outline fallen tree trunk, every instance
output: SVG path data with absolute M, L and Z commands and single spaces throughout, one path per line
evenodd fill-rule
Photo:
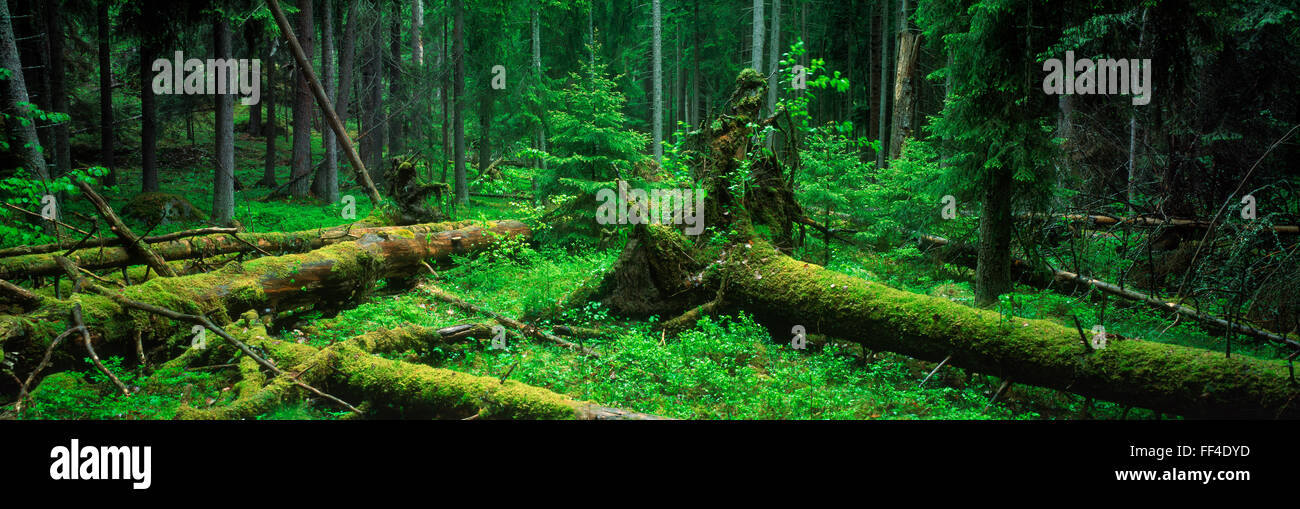
M 1290 378 L 1286 363 L 1239 356 L 1229 358 L 1208 350 L 1137 340 L 1112 341 L 1104 349 L 1086 350 L 1078 331 L 1047 321 L 1005 317 L 995 312 L 966 307 L 942 298 L 909 293 L 828 270 L 781 255 L 764 242 L 756 241 L 751 249 L 738 249 L 708 277 L 717 285 L 724 281 L 728 303 L 789 329 L 792 324 L 804 325 L 809 333 L 822 333 L 854 341 L 874 350 L 886 350 L 933 362 L 948 358 L 949 364 L 1015 381 L 1191 417 L 1218 418 L 1300 418 L 1300 388 Z
M 97 237 L 99 238 L 88 239 L 84 242 L 69 241 L 51 244 L 17 246 L 0 250 L 0 258 L 36 254 L 45 254 L 72 250 L 103 247 L 115 247 L 124 245 L 122 239 L 117 237 Z M 208 227 L 199 229 L 183 231 L 165 235 L 145 237 L 140 240 L 145 243 L 153 244 L 188 237 L 216 234 L 233 234 L 238 232 L 237 228 L 215 227 Z
M 236 235 L 228 233 L 176 238 L 169 236 L 156 237 L 157 241 L 148 247 L 168 262 L 242 252 L 262 251 L 281 254 L 306 252 L 340 242 L 350 241 L 371 233 L 380 234 L 419 235 L 448 231 L 472 225 L 473 221 L 459 221 L 407 226 L 355 228 L 347 225 L 338 227 L 290 232 L 245 233 Z M 136 251 L 122 247 L 106 247 L 98 246 L 79 249 L 66 256 L 81 269 L 93 270 L 143 264 L 147 261 Z M 60 273 L 62 270 L 52 254 L 31 254 L 0 259 L 0 279 L 13 279 L 30 276 L 46 276 Z
M 240 264 L 232 263 L 212 272 L 172 278 L 158 278 L 119 291 L 126 298 L 192 315 L 209 316 L 215 323 L 227 323 L 230 317 L 251 309 L 282 311 L 313 304 L 338 305 L 366 292 L 378 278 L 415 274 L 426 260 L 446 260 L 452 255 L 482 251 L 504 238 L 532 236 L 529 228 L 518 221 L 501 221 L 450 231 L 416 234 L 410 228 L 368 232 L 354 242 L 334 244 L 308 253 L 260 258 Z M 0 348 L 20 354 L 17 370 L 29 369 L 52 338 L 66 328 L 66 315 L 74 302 L 81 302 L 88 326 L 102 344 L 124 346 L 139 331 L 151 338 L 168 338 L 177 332 L 190 330 L 184 324 L 131 310 L 102 295 L 75 295 L 75 301 L 46 298 L 36 310 L 22 316 L 0 316 Z
M 1043 277 L 1047 271 L 1032 271 L 1024 260 L 1013 259 L 1013 273 L 1020 279 L 1043 287 L 1051 280 L 1085 286 L 1129 300 L 1141 302 L 1155 309 L 1180 314 L 1203 324 L 1220 329 L 1229 330 L 1255 338 L 1300 350 L 1300 341 L 1296 340 L 1245 324 L 1225 320 L 1202 312 L 1194 308 L 1171 302 L 1166 302 L 1144 293 L 1103 281 L 1078 274 L 1054 268 L 1050 269 L 1051 279 Z M 919 238 L 922 242 L 936 246 L 952 248 L 952 253 L 947 254 L 952 260 L 974 267 L 973 246 L 954 243 L 942 237 L 921 234 Z
M 1019 217 L 1019 219 L 1035 218 L 1058 219 L 1076 222 L 1083 222 L 1098 226 L 1111 226 L 1127 224 L 1142 226 L 1156 226 L 1198 228 L 1208 228 L 1212 222 L 1198 219 L 1166 218 L 1146 216 L 1124 217 L 1090 214 L 1069 214 L 1061 215 L 1039 214 L 1031 214 Z M 1300 226 L 1294 225 L 1275 225 L 1270 228 L 1277 233 L 1300 233 Z
M 387 359 L 374 354 L 398 352 L 441 344 L 464 337 L 451 330 L 412 326 L 372 332 L 318 350 L 310 346 L 270 339 L 264 327 L 250 319 L 251 328 L 243 340 L 266 349 L 281 366 L 293 366 L 287 373 L 267 383 L 254 363 L 244 362 L 240 365 L 243 381 L 237 384 L 238 396 L 232 403 L 212 409 L 181 408 L 176 417 L 183 419 L 230 419 L 249 418 L 267 411 L 290 397 L 295 379 L 308 384 L 327 384 L 370 401 L 399 406 L 407 413 L 476 418 L 536 419 L 660 419 L 656 416 L 601 406 L 512 380 L 472 375 L 425 365 Z

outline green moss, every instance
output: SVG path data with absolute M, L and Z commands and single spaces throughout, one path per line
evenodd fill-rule
M 368 395 L 373 399 L 401 405 L 409 410 L 439 411 L 454 410 L 498 418 L 537 419 L 572 419 L 577 417 L 576 410 L 584 404 L 548 390 L 508 380 L 503 383 L 495 378 L 470 375 L 449 370 L 385 359 L 370 355 L 354 345 L 340 344 L 338 350 L 338 378 L 355 390 Z
M 905 292 L 845 275 L 777 254 L 766 242 L 755 241 L 751 249 L 737 250 L 714 276 L 726 281 L 728 295 L 743 308 L 773 321 L 807 325 L 809 333 L 824 333 L 861 343 L 873 349 L 887 350 L 934 362 L 952 354 L 951 364 L 1024 383 L 1056 388 L 1103 399 L 1151 407 L 1190 416 L 1243 417 L 1269 418 L 1300 414 L 1300 408 L 1290 404 L 1300 393 L 1290 382 L 1285 363 L 1240 356 L 1230 358 L 1206 350 L 1138 340 L 1113 341 L 1104 349 L 1086 354 L 1077 331 L 1046 320 L 1025 319 L 967 307 L 946 299 Z
M 149 192 L 139 194 L 132 198 L 122 209 L 124 215 L 149 223 L 154 223 L 162 219 L 165 211 L 171 211 L 167 219 L 171 221 L 189 221 L 206 219 L 204 213 L 195 207 L 184 197 L 174 194 L 158 192 Z

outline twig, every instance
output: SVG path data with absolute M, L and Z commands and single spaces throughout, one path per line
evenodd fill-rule
M 1274 149 L 1293 134 L 1300 127 L 1299 123 L 1271 145 L 1265 152 L 1253 165 L 1224 203 L 1220 207 L 1210 222 L 1196 249 L 1180 284 L 1177 294 L 1181 303 L 1184 289 L 1194 268 L 1202 248 L 1205 244 L 1208 237 L 1214 232 L 1216 224 L 1228 206 L 1245 185 L 1259 165 Z
M 88 232 L 72 226 L 55 219 L 46 219 L 43 215 L 28 211 L 22 208 L 5 202 L 4 206 L 19 212 L 44 220 L 50 221 L 59 226 L 84 234 L 88 234 Z
M 918 384 L 918 388 L 922 386 L 934 375 L 951 359 L 952 355 L 950 353 Z
M 994 404 L 1002 392 L 1010 385 L 1011 381 L 1008 379 L 1004 379 L 1004 380 L 1000 387 L 998 388 L 993 396 L 981 412 L 986 412 L 990 406 Z
M 90 355 L 93 362 L 101 371 L 105 373 L 114 384 L 127 396 L 131 395 L 129 390 L 101 361 L 99 357 L 93 348 L 91 337 L 83 322 L 80 302 L 73 305 L 71 313 L 76 327 L 80 329 L 81 335 L 85 346 Z
M 227 232 L 229 236 L 235 239 L 241 243 L 255 250 L 261 254 L 265 256 L 273 256 L 272 254 L 257 246 L 241 238 L 234 232 Z
M 21 413 L 22 407 L 28 392 L 28 389 L 35 378 L 44 368 L 48 366 L 54 348 L 64 339 L 70 335 L 79 331 L 80 328 L 75 326 L 55 337 L 47 348 L 42 359 L 33 372 L 29 374 L 25 381 L 21 384 L 18 401 L 15 407 L 15 413 Z

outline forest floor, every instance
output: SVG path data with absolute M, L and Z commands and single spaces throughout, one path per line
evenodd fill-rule
M 597 303 L 566 311 L 563 323 L 604 330 L 604 336 L 583 341 L 602 355 L 588 358 L 556 345 L 513 340 L 505 350 L 493 350 L 485 340 L 440 347 L 418 354 L 412 351 L 389 356 L 482 376 L 504 377 L 610 407 L 674 418 L 713 419 L 996 419 L 1162 418 L 1167 416 L 1050 389 L 1016 385 L 994 398 L 1001 379 L 944 366 L 923 386 L 918 386 L 935 365 L 886 352 L 865 352 L 857 344 L 833 342 L 798 351 L 777 340 L 746 314 L 707 318 L 675 339 L 666 339 L 656 326 L 657 319 L 630 321 L 613 317 Z M 611 266 L 619 253 L 615 248 L 536 245 L 507 253 L 493 252 L 459 259 L 436 273 L 415 275 L 486 309 L 517 317 L 564 300 L 575 287 Z M 190 404 L 203 408 L 235 398 L 231 387 L 239 378 L 237 366 L 141 373 L 132 361 L 116 357 L 104 361 L 125 383 L 143 388 L 133 396 L 123 397 L 87 359 L 76 377 L 87 383 L 59 385 L 34 393 L 24 419 L 131 419 L 170 418 L 182 402 L 182 386 L 191 386 Z M 356 305 L 329 319 L 311 311 L 294 317 L 283 330 L 272 330 L 282 338 L 323 347 L 367 332 L 411 324 L 438 327 L 483 320 L 411 287 L 388 288 L 382 279 L 377 289 Z M 244 189 L 236 192 L 236 219 L 249 232 L 293 231 L 334 226 L 354 221 L 341 216 L 342 204 L 323 205 L 313 200 L 260 200 L 271 191 L 255 184 L 261 179 L 265 138 L 237 134 L 237 177 Z M 836 244 L 827 268 L 904 289 L 967 303 L 973 302 L 971 270 L 891 253 L 873 253 Z M 211 204 L 210 139 L 189 140 L 173 131 L 161 141 L 161 189 L 185 197 L 201 211 Z M 1140 307 L 1111 302 L 1109 306 L 1111 332 L 1186 344 L 1191 338 L 1214 338 L 1192 324 L 1173 325 Z M 1107 303 L 1019 286 L 1011 300 L 1015 316 L 1051 319 L 1073 327 L 1070 315 L 1098 312 Z M 455 219 L 535 219 L 538 211 L 524 199 L 473 198 L 469 206 L 455 211 Z M 332 419 L 344 414 L 325 405 L 300 402 L 279 406 L 258 419 Z M 136 167 L 119 170 L 120 189 L 104 193 L 118 211 L 135 192 L 140 170 Z M 365 218 L 371 206 L 344 169 L 342 194 L 356 197 L 356 218 Z M 826 246 L 813 239 L 794 255 L 819 264 L 825 262 Z M 176 221 L 153 227 L 153 235 L 203 226 L 202 221 Z M 283 184 L 289 149 L 289 138 L 280 136 L 278 169 Z M 376 417 L 401 418 L 401 408 L 376 409 Z M 506 183 L 485 192 L 526 190 L 526 185 Z M 93 216 L 89 203 L 72 203 L 66 208 Z M 149 226 L 137 221 L 129 224 L 143 235 Z M 547 331 L 553 324 L 535 323 Z M 1215 348 L 1214 343 L 1188 345 Z M 318 137 L 312 147 L 320 153 Z

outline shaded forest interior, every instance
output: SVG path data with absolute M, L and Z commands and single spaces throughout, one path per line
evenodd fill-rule
M 0 419 L 553 419 L 1035 419 L 1292 418 L 1300 416 L 1294 362 L 1300 351 L 1300 204 L 1300 15 L 1294 5 L 1258 0 L 1052 2 L 1036 0 L 578 0 L 2 0 L 0 4 L 0 196 Z

